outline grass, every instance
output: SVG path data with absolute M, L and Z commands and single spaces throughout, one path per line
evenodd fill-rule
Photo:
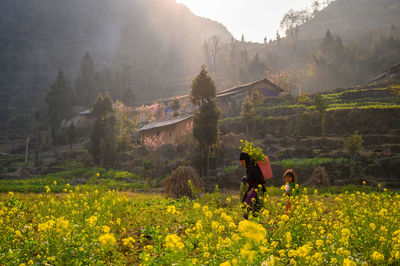
M 238 165 L 231 165 L 233 166 L 229 166 L 223 169 L 223 174 L 229 174 L 233 173 L 237 168 L 238 170 Z
M 11 191 L 18 192 L 23 192 L 40 193 L 45 191 L 44 186 L 52 186 L 52 192 L 62 192 L 63 188 L 67 184 L 73 182 L 78 179 L 85 179 L 85 181 L 92 185 L 97 185 L 101 187 L 106 187 L 118 190 L 128 190 L 143 189 L 145 190 L 151 187 L 157 187 L 158 185 L 156 181 L 151 182 L 133 173 L 111 169 L 99 168 L 79 168 L 71 170 L 57 172 L 26 179 L 0 179 L 0 192 L 7 192 Z M 55 180 L 56 185 L 53 184 Z
M 345 158 L 293 158 L 291 159 L 286 159 L 279 161 L 274 162 L 274 164 L 280 165 L 287 169 L 290 168 L 313 168 L 319 165 L 335 163 L 335 164 L 346 165 L 349 161 Z

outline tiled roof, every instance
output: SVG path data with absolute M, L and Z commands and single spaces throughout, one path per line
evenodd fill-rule
M 192 114 L 187 114 L 189 115 L 186 115 L 170 119 L 156 121 L 149 124 L 139 129 L 139 131 L 150 130 L 148 129 L 158 128 L 166 126 L 175 124 L 183 121 L 188 119 L 192 117 Z

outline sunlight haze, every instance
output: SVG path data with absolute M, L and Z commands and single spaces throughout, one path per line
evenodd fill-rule
M 299 10 L 311 6 L 312 0 L 284 0 L 280 1 L 258 0 L 175 0 L 185 5 L 196 15 L 212 19 L 221 23 L 233 34 L 236 39 L 240 39 L 243 33 L 246 41 L 259 42 L 263 42 L 265 35 L 268 39 L 274 39 L 276 35 L 276 31 L 280 29 L 280 21 L 285 13 L 291 9 Z

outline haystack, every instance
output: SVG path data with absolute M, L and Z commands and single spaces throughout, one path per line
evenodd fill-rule
M 318 187 L 325 186 L 330 186 L 330 180 L 328 175 L 325 169 L 325 167 L 321 166 L 317 166 L 314 170 L 311 176 L 304 184 L 306 186 Z
M 177 199 L 185 196 L 190 198 L 194 198 L 199 195 L 193 195 L 192 189 L 189 187 L 188 182 L 190 179 L 192 186 L 196 189 L 194 190 L 199 190 L 201 186 L 201 182 L 199 177 L 195 170 L 191 167 L 185 166 L 180 166 L 172 172 L 170 176 L 164 181 L 163 185 L 165 189 L 166 196 Z

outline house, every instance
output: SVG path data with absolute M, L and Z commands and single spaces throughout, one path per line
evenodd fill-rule
M 173 118 L 156 121 L 149 124 L 139 129 L 141 136 L 142 143 L 147 146 L 157 146 L 163 144 L 170 144 L 181 143 L 185 139 L 184 137 L 192 133 L 193 125 L 193 118 L 191 114 L 187 114 L 189 115 L 185 115 Z
M 229 89 L 221 91 L 217 93 L 217 101 L 221 109 L 224 116 L 234 116 L 240 114 L 241 106 L 246 97 L 251 95 L 253 91 L 257 89 L 261 94 L 262 98 L 275 97 L 280 95 L 284 90 L 272 82 L 267 79 L 264 79 L 257 81 Z
M 180 103 L 179 113 L 186 114 L 178 117 L 171 117 L 172 114 L 166 114 L 167 118 L 153 122 L 139 129 L 141 135 L 142 143 L 146 146 L 157 146 L 163 144 L 172 144 L 182 142 L 184 136 L 188 135 L 192 132 L 193 124 L 193 119 L 192 114 L 195 109 L 191 101 L 190 94 L 162 100 L 157 103 L 161 106 L 168 106 L 174 99 L 178 99 Z M 267 79 L 264 79 L 236 87 L 218 92 L 216 98 L 218 104 L 222 111 L 223 116 L 235 116 L 240 114 L 242 104 L 246 97 L 251 95 L 252 91 L 256 89 L 260 92 L 263 98 L 280 96 L 278 95 L 285 91 Z M 142 109 L 146 107 L 141 107 Z
M 70 126 L 72 124 L 74 124 L 75 127 L 79 129 L 86 129 L 86 130 L 90 129 L 93 123 L 93 117 L 90 109 L 88 109 L 81 112 L 69 119 L 64 120 L 61 125 L 62 127 L 66 128 Z
M 249 97 L 256 88 L 261 94 L 263 98 L 274 97 L 279 96 L 284 90 L 277 85 L 265 78 L 265 79 L 260 80 L 243 85 L 221 91 L 217 93 L 216 99 L 221 109 L 224 116 L 234 116 L 240 113 L 242 103 L 248 95 Z M 158 101 L 167 107 L 174 99 L 178 99 L 180 103 L 179 113 L 192 113 L 194 110 L 191 100 L 190 95 L 184 95 L 176 97 L 162 100 Z
M 369 81 L 367 84 L 369 84 L 377 82 L 383 82 L 390 79 L 392 76 L 397 75 L 397 79 L 399 77 L 400 73 L 400 63 L 399 63 L 385 70 L 383 73 Z

